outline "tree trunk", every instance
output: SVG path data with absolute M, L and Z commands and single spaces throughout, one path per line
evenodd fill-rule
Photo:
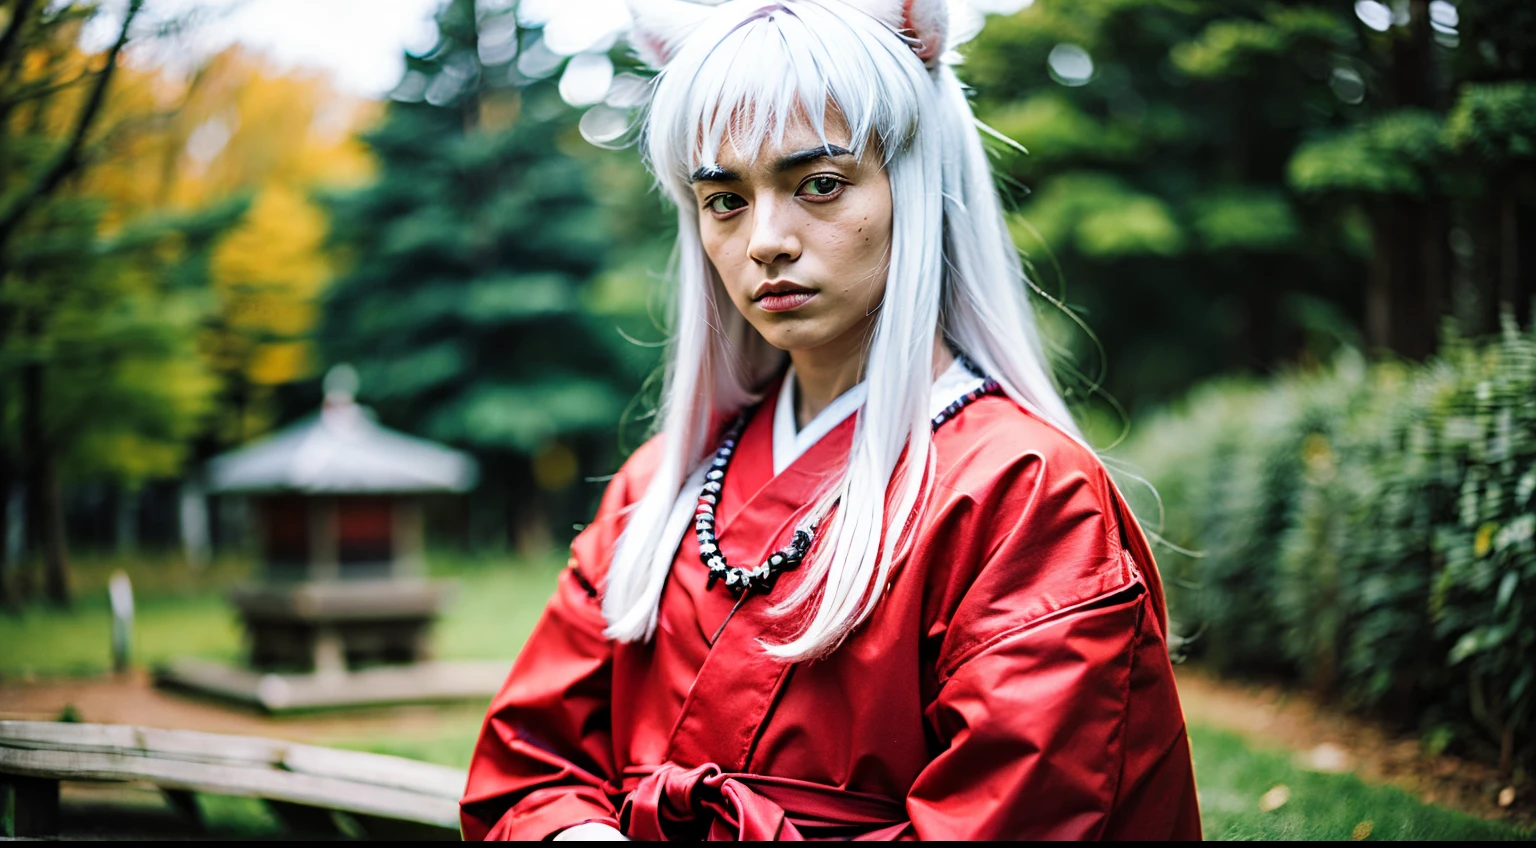
M 71 575 L 68 561 L 63 509 L 62 489 L 56 458 L 49 453 L 42 458 L 44 488 L 43 507 L 46 511 L 44 534 L 46 564 L 45 581 L 45 596 L 54 603 L 66 607 L 72 603 Z
M 1281 347 L 1277 341 L 1277 320 L 1283 310 L 1282 295 L 1289 288 L 1285 279 L 1267 279 L 1267 269 L 1253 272 L 1261 275 L 1246 287 L 1246 313 L 1241 343 L 1246 354 L 1243 366 L 1247 368 L 1262 369 L 1282 356 Z
M 21 572 L 18 576 L 18 588 L 23 600 L 30 600 L 37 584 L 34 579 L 36 566 L 42 546 L 44 509 L 42 505 L 44 485 L 41 458 L 44 452 L 41 407 L 42 381 L 41 364 L 29 362 L 21 367 L 21 437 L 20 454 L 23 464 L 25 519 Z M 29 342 L 34 334 L 28 332 Z
M 1447 309 L 1449 207 L 1445 199 L 1435 195 L 1433 187 L 1429 198 L 1385 197 L 1371 210 L 1373 243 L 1371 268 L 1366 291 L 1367 340 L 1372 347 L 1386 349 L 1410 359 L 1421 360 L 1432 354 L 1437 346 L 1440 319 Z M 1444 93 L 1435 84 L 1436 53 L 1428 14 L 1429 0 L 1410 0 L 1407 31 L 1394 36 L 1389 80 L 1393 103 L 1400 107 L 1443 110 Z
M 11 574 L 16 565 L 10 558 L 8 533 L 11 520 L 10 511 L 12 504 L 10 495 L 13 487 L 13 470 L 10 456 L 0 450 L 0 611 L 17 605 L 11 591 Z
M 508 544 L 522 556 L 535 556 L 548 550 L 552 542 L 544 495 L 535 484 L 529 460 L 521 456 L 513 456 L 509 458 L 503 479 L 507 487 L 506 507 L 507 511 L 506 525 L 509 531 Z
M 1500 310 L 1509 310 L 1521 325 L 1529 327 L 1536 318 L 1536 263 L 1523 262 L 1522 249 L 1526 239 L 1536 236 L 1536 219 L 1520 206 L 1520 171 L 1512 169 L 1507 175 L 1496 195 L 1497 237 L 1498 250 L 1497 269 L 1497 300 Z
M 1372 258 L 1366 289 L 1367 341 L 1372 348 L 1389 350 L 1408 359 L 1421 360 L 1432 354 L 1437 346 L 1438 322 L 1446 310 L 1447 242 L 1448 216 L 1444 200 L 1412 201 L 1394 198 L 1377 205 L 1372 211 Z
M 1449 200 L 1439 197 L 1431 197 L 1424 203 L 1420 221 L 1420 296 L 1414 305 L 1414 333 L 1422 342 L 1422 348 L 1413 355 L 1417 359 L 1426 358 L 1438 349 L 1442 317 L 1451 313 L 1452 306 L 1449 294 L 1452 276 L 1449 242 L 1451 220 Z
M 1396 213 L 1390 204 L 1382 204 L 1372 211 L 1370 218 L 1372 234 L 1372 247 L 1370 264 L 1365 289 L 1365 315 L 1367 345 L 1373 349 L 1390 348 L 1391 328 L 1391 306 L 1393 295 L 1396 257 L 1391 249 L 1395 235 L 1392 221 Z
M 23 365 L 22 372 L 23 455 L 27 464 L 26 474 L 28 535 L 26 548 L 32 560 L 40 553 L 44 563 L 44 595 L 54 602 L 66 605 L 70 602 L 70 584 L 63 524 L 62 503 L 56 458 L 45 434 L 43 420 L 45 370 L 42 364 L 34 361 Z

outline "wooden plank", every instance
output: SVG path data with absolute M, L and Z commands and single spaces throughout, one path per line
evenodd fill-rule
M 462 793 L 466 778 L 463 770 L 386 755 L 334 749 L 263 738 L 117 725 L 0 721 L 0 758 L 7 749 L 117 755 L 236 768 L 279 769 L 286 772 L 346 781 L 384 789 L 392 789 L 456 801 Z
M 457 802 L 464 792 L 467 776 L 465 771 L 449 767 L 383 755 L 339 750 L 307 745 L 294 745 L 285 752 L 281 767 L 291 772 L 354 782 L 367 785 L 393 788 Z
M 208 733 L 196 731 L 175 731 L 124 725 L 48 722 L 0 721 L 0 746 L 102 752 L 139 752 L 216 763 L 233 762 L 275 765 L 281 762 L 284 750 L 294 743 L 262 738 Z
M 141 754 L 26 749 L 0 746 L 0 773 L 52 780 L 145 780 L 165 789 L 267 799 L 447 827 L 458 827 L 458 807 L 457 800 L 369 783 L 291 772 L 270 767 L 213 764 L 174 759 L 161 759 Z

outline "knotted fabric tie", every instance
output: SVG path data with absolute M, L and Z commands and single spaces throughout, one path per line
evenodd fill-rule
M 626 833 L 636 840 L 667 840 L 666 824 L 683 824 L 708 816 L 710 840 L 802 840 L 810 836 L 874 837 L 893 836 L 908 825 L 904 805 L 887 798 L 802 781 L 749 774 L 723 773 L 718 766 L 709 763 L 689 770 L 667 762 L 644 776 L 625 800 L 619 817 Z

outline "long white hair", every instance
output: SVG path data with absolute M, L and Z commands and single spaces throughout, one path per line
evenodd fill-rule
M 750 156 L 768 139 L 780 142 L 788 122 L 806 117 L 825 142 L 826 110 L 834 108 L 847 124 L 855 155 L 883 155 L 892 193 L 893 217 L 889 272 L 867 357 L 868 397 L 857 421 L 845 473 L 818 501 L 811 514 L 824 517 L 801 583 L 775 611 L 800 613 L 805 625 L 788 643 L 764 646 L 772 655 L 791 661 L 821 656 L 835 649 L 875 608 L 908 535 L 909 523 L 926 505 L 933 463 L 929 409 L 936 330 L 996 380 L 1013 400 L 1081 441 L 1079 432 L 1051 376 L 1038 335 L 1018 254 L 1009 237 L 976 120 L 954 71 L 921 39 L 943 39 L 943 31 L 924 32 L 944 0 L 914 0 L 929 17 L 888 22 L 866 7 L 881 3 L 912 15 L 913 0 L 735 0 L 715 8 L 692 6 L 687 24 L 658 28 L 651 47 L 676 46 L 662 61 L 641 137 L 648 164 L 678 209 L 677 290 L 659 419 L 663 443 L 660 462 L 643 496 L 634 504 L 610 565 L 602 606 L 610 639 L 648 641 L 656 629 L 659 602 L 677 551 L 675 512 L 698 495 L 687 482 L 714 449 L 712 425 L 752 404 L 786 359 L 737 312 L 699 241 L 699 213 L 688 176 L 713 161 L 723 142 Z

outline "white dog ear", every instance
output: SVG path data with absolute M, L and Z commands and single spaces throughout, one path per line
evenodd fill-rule
M 949 33 L 949 10 L 947 0 L 906 0 L 902 3 L 903 11 L 902 29 L 916 40 L 913 50 L 929 69 L 936 68 L 944 52 Z
M 851 5 L 864 11 L 910 39 L 912 49 L 929 69 L 936 68 L 944 54 L 950 27 L 950 12 L 948 0 L 845 0 Z
M 627 0 L 634 25 L 627 37 L 640 60 L 651 68 L 659 71 L 668 64 L 688 35 L 714 11 L 714 7 L 684 0 Z

